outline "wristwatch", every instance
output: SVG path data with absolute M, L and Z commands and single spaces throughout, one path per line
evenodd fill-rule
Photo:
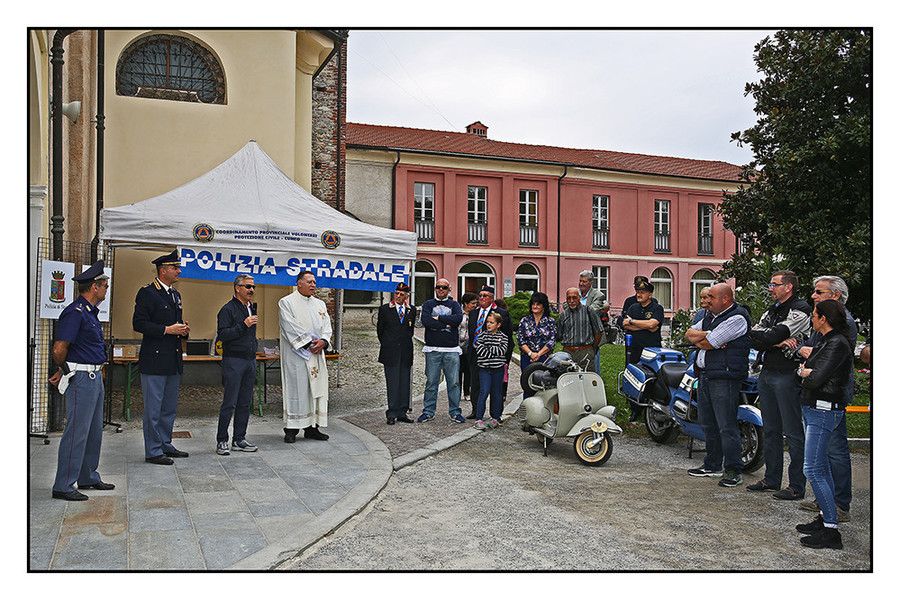
M 803 367 L 801 366 L 797 368 L 796 373 L 798 376 L 802 377 L 802 375 Z

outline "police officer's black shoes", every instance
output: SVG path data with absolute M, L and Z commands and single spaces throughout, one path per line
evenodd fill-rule
M 173 450 L 171 451 L 164 452 L 165 456 L 173 458 L 185 458 L 189 456 L 189 453 L 177 450 L 173 448 Z
M 76 490 L 71 491 L 67 492 L 61 492 L 53 490 L 52 493 L 52 497 L 56 499 L 61 499 L 69 501 L 84 501 L 89 499 L 88 495 L 83 494 Z
M 115 489 L 115 485 L 101 481 L 95 484 L 85 485 L 79 485 L 79 489 L 93 489 L 106 491 Z
M 173 459 L 168 457 L 164 455 L 159 455 L 153 457 L 145 458 L 145 462 L 162 465 L 170 465 L 174 464 Z

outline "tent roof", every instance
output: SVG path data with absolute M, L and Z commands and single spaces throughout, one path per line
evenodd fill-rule
M 102 209 L 100 238 L 110 243 L 122 246 L 199 246 L 207 242 L 216 247 L 306 253 L 322 256 L 338 255 L 362 259 L 415 260 L 417 237 L 414 232 L 393 230 L 364 223 L 336 210 L 309 193 L 285 174 L 255 141 L 250 141 L 233 156 L 209 172 L 167 193 L 129 205 Z M 324 232 L 336 232 L 338 237 L 328 236 L 328 247 L 322 237 Z

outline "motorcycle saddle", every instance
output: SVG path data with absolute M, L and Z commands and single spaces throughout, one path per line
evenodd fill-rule
M 673 388 L 677 388 L 680 384 L 686 371 L 688 365 L 685 363 L 666 363 L 662 364 L 658 373 L 658 378 L 667 386 Z

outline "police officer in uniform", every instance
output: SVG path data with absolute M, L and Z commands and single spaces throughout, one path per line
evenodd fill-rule
M 78 285 L 79 297 L 64 309 L 58 321 L 57 332 L 53 347 L 53 358 L 61 369 L 50 378 L 50 383 L 58 386 L 60 392 L 65 394 L 67 420 L 58 450 L 58 466 L 51 497 L 71 501 L 83 501 L 89 498 L 79 490 L 91 488 L 99 490 L 112 490 L 116 486 L 102 481 L 97 471 L 102 440 L 104 384 L 101 369 L 107 358 L 106 349 L 96 306 L 105 299 L 108 289 L 108 278 L 104 273 L 104 262 L 100 260 L 73 279 Z
M 183 369 L 181 340 L 189 335 L 190 328 L 187 322 L 183 322 L 181 295 L 171 286 L 177 281 L 181 271 L 178 254 L 177 250 L 152 261 L 158 272 L 155 280 L 139 289 L 136 297 L 133 318 L 133 329 L 143 335 L 138 362 L 144 403 L 143 422 L 146 461 L 154 464 L 169 465 L 174 464 L 172 458 L 188 457 L 188 453 L 177 450 L 171 443 L 176 412 L 180 379 Z

